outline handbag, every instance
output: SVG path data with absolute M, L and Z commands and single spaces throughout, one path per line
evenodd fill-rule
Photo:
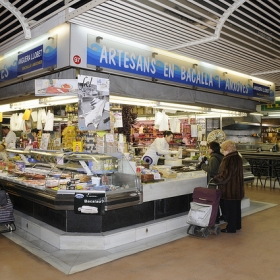
M 0 190 L 0 207 L 3 207 L 7 205 L 8 199 L 7 201 L 7 196 L 5 190 Z
M 210 219 L 212 211 L 212 205 L 204 204 L 193 202 L 190 203 L 190 208 L 191 208 L 187 216 L 187 223 L 203 227 L 207 227 L 209 224 Z

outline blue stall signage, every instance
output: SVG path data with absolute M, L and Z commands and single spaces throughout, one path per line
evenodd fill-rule
M 256 98 L 267 101 L 275 99 L 273 90 L 263 85 L 261 89 L 253 92 L 252 80 L 244 76 L 227 73 L 215 67 L 208 67 L 203 63 L 197 63 L 176 57 L 169 56 L 162 53 L 154 53 L 150 50 L 145 48 L 132 47 L 126 44 L 110 40 L 104 38 L 101 42 L 96 42 L 96 36 L 87 33 L 87 66 L 89 68 L 98 66 L 128 73 L 174 82 L 217 91 L 226 94 L 249 98 Z
M 270 88 L 271 87 L 262 85 L 255 83 L 253 83 L 253 97 L 262 98 L 269 98 L 270 94 Z
M 31 71 L 37 70 L 43 68 L 43 45 L 41 45 L 24 53 L 18 55 L 18 75 L 22 75 L 26 73 L 33 72 Z

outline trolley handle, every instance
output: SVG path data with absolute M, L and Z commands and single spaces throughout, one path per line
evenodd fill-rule
M 208 189 L 209 187 L 209 186 L 213 180 L 213 178 L 211 178 L 208 183 L 207 186 Z M 217 189 L 218 185 L 213 182 L 214 186 L 215 184 Z

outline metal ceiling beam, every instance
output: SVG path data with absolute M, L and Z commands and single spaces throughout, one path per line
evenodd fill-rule
M 246 0 L 236 0 L 232 6 L 227 9 L 227 10 L 221 17 L 218 21 L 217 25 L 215 29 L 214 35 L 200 39 L 190 42 L 178 45 L 168 49 L 168 51 L 172 51 L 183 48 L 201 44 L 215 41 L 219 39 L 220 37 L 221 30 L 224 25 L 225 21 L 231 16 L 233 12 L 239 8 Z
M 280 73 L 280 69 L 277 70 L 267 71 L 262 72 L 250 73 L 250 75 L 262 75 L 267 74 Z
M 13 14 L 20 22 L 24 32 L 25 38 L 26 39 L 30 39 L 31 37 L 31 31 L 29 26 L 27 22 L 27 19 L 23 16 L 21 12 L 7 0 L 0 0 L 0 4 L 3 6 Z
M 67 14 L 66 15 L 66 21 L 68 21 L 75 18 L 76 17 L 89 10 L 94 8 L 99 5 L 107 1 L 108 0 L 92 0 L 92 1 L 71 12 Z

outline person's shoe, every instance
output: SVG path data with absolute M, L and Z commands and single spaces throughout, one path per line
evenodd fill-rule
M 219 217 L 219 220 L 222 221 L 226 222 L 226 219 L 224 215 L 223 215 Z
M 221 229 L 221 232 L 226 233 L 237 233 L 233 231 L 229 231 L 225 228 L 226 229 Z

